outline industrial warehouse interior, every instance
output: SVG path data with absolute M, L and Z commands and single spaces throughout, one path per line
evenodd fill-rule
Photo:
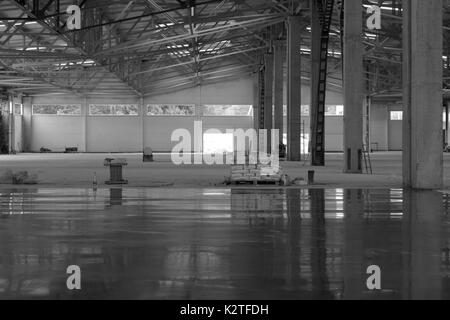
M 1 0 L 0 5 L 0 300 L 149 300 L 200 301 L 395 300 L 450 300 L 450 0 Z M 190 308 L 188 304 L 173 311 L 179 315 L 217 317 L 227 315 L 273 316 L 269 307 L 248 306 L 237 310 Z

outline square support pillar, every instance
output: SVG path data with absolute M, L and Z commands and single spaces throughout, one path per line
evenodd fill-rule
M 264 84 L 265 88 L 264 93 L 264 129 L 268 130 L 267 145 L 267 150 L 268 154 L 271 154 L 271 137 L 270 133 L 273 127 L 273 99 L 274 67 L 274 55 L 271 53 L 266 53 L 264 57 L 265 63 L 265 80 Z
M 287 148 L 289 161 L 301 161 L 301 30 L 301 17 L 297 16 L 289 16 L 287 26 L 288 26 L 287 47 L 287 71 L 288 75 L 287 80 L 288 84 L 287 93 L 288 123 L 288 143 Z
M 352 0 L 350 1 L 345 1 L 344 16 L 344 54 L 343 58 L 344 70 L 343 78 L 344 82 L 344 106 L 345 110 L 344 115 L 344 172 L 349 173 L 362 174 L 363 132 L 363 102 L 364 98 L 363 59 L 363 52 L 362 33 L 363 27 L 362 0 Z
M 403 65 L 404 114 L 403 123 L 403 180 L 405 188 L 424 189 L 437 189 L 443 187 L 443 158 L 442 101 L 443 65 L 442 57 L 443 53 L 443 0 L 426 1 L 422 0 L 403 1 L 403 50 L 404 54 Z
M 279 139 L 280 145 L 284 143 L 283 139 L 284 129 L 284 68 L 285 46 L 285 41 L 278 40 L 274 42 L 274 109 L 274 129 L 279 129 Z

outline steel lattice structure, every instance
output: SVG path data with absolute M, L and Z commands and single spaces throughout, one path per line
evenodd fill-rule
M 145 96 L 185 89 L 201 84 L 218 82 L 252 75 L 259 71 L 263 55 L 271 46 L 274 33 L 289 15 L 296 14 L 304 17 L 304 33 L 302 51 L 302 72 L 305 80 L 310 79 L 310 0 L 1 0 L 0 5 L 0 85 L 3 89 L 28 94 L 50 93 L 59 94 L 66 93 L 107 95 L 112 94 Z M 402 46 L 401 35 L 402 21 L 401 1 L 367 1 L 365 5 L 376 4 L 383 6 L 382 30 L 376 31 L 365 30 L 362 36 L 366 48 L 365 61 L 368 92 L 373 95 L 391 95 L 401 93 L 401 74 Z M 328 89 L 340 90 L 342 83 L 341 78 L 340 1 L 336 1 L 330 32 L 328 74 Z M 82 8 L 82 30 L 70 31 L 66 28 L 66 8 L 74 3 Z M 444 87 L 450 89 L 449 69 L 450 60 L 449 28 L 445 26 Z M 450 25 L 450 1 L 445 1 L 445 25 Z M 283 34 L 277 34 L 275 38 L 283 38 Z

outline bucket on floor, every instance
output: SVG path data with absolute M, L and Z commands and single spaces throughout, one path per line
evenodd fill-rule
M 152 162 L 154 161 L 153 154 L 153 150 L 149 147 L 145 147 L 143 153 L 143 162 Z
M 308 185 L 310 185 L 314 184 L 314 181 L 315 171 L 311 170 L 309 171 L 308 172 Z

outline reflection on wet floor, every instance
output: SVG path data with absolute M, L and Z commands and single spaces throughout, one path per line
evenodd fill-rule
M 439 193 L 387 190 L 259 189 L 114 189 L 32 189 L 0 191 L 0 299 L 30 298 L 95 299 L 99 298 L 154 299 L 445 299 L 450 298 L 450 234 L 448 214 L 448 196 Z M 66 287 L 66 267 L 78 264 L 82 270 L 82 291 L 69 292 Z M 379 265 L 382 271 L 382 291 L 368 291 L 366 268 L 371 265 Z

